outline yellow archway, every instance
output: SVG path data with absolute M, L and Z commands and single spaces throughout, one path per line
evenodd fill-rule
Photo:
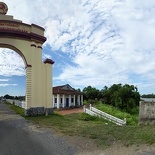
M 0 47 L 8 48 L 12 49 L 18 53 L 23 59 L 25 64 L 26 72 L 26 104 L 25 115 L 30 116 L 35 115 L 39 115 L 52 113 L 52 67 L 53 61 L 49 59 L 46 59 L 43 63 L 42 60 L 42 46 L 46 39 L 44 36 L 44 29 L 38 25 L 32 24 L 31 25 L 23 23 L 19 20 L 16 20 L 12 17 L 14 16 L 6 15 L 8 9 L 5 3 L 1 2 L 0 5 Z

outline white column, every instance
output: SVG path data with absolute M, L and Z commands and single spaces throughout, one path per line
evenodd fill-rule
M 57 107 L 59 110 L 60 99 L 60 95 L 58 93 L 57 95 Z
M 74 107 L 75 105 L 75 94 L 74 96 Z
M 53 95 L 53 109 L 55 106 L 55 95 Z
M 64 108 L 65 106 L 65 95 L 63 95 L 62 107 Z
M 81 105 L 83 105 L 83 95 L 81 95 Z
M 77 98 L 78 104 L 79 106 L 80 104 L 80 95 L 78 95 L 78 100 Z
M 69 95 L 69 108 L 71 105 L 71 95 Z

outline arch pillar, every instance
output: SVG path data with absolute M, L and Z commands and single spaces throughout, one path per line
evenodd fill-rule
M 46 59 L 43 63 L 42 60 L 42 46 L 45 41 L 46 41 L 46 36 L 45 38 L 44 33 L 45 29 L 37 25 L 33 24 L 30 25 L 22 22 L 21 20 L 14 19 L 13 16 L 7 15 L 6 16 L 7 10 L 7 6 L 4 2 L 0 2 L 1 7 L 0 10 L 0 47 L 9 48 L 15 50 L 23 59 L 25 64 L 26 72 L 26 100 L 25 115 L 28 116 L 40 115 L 52 113 L 52 67 L 53 61 L 49 59 Z
M 46 59 L 44 62 L 45 71 L 44 78 L 45 83 L 44 84 L 44 88 L 46 89 L 45 93 L 46 91 L 46 94 L 44 94 L 46 105 L 46 114 L 47 112 L 50 113 L 54 110 L 50 107 L 53 107 L 53 97 L 52 93 L 53 95 L 53 90 L 51 86 L 52 86 L 52 66 L 54 63 L 55 62 L 49 59 Z
M 25 115 L 28 116 L 33 116 L 46 114 L 47 115 L 52 113 L 53 112 L 53 108 L 52 101 L 53 100 L 52 95 L 52 71 L 52 64 L 54 64 L 54 61 L 47 59 L 43 63 L 41 60 L 42 49 L 40 45 L 35 43 L 31 44 L 31 53 L 33 58 L 32 63 L 32 67 L 30 66 L 29 65 L 26 69 L 26 74 L 27 78 L 26 83 L 27 87 L 26 88 L 26 104 L 27 106 L 25 110 Z

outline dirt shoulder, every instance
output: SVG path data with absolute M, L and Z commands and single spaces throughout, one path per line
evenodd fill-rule
M 102 147 L 97 145 L 95 141 L 95 140 L 89 138 L 78 136 L 68 136 L 61 133 L 57 131 L 53 131 L 53 130 L 51 131 L 55 133 L 54 134 L 60 137 L 63 137 L 69 143 L 77 148 L 78 148 L 78 153 L 75 155 L 155 155 L 155 144 L 149 145 L 144 144 L 142 145 L 135 145 L 125 146 L 119 143 L 116 143 L 111 146 L 106 148 L 102 148 Z
M 69 136 L 65 136 L 68 141 L 72 144 L 79 148 L 80 151 L 79 151 L 78 155 L 155 155 L 155 144 L 151 145 L 138 145 L 124 146 L 121 144 L 115 144 L 105 149 L 101 148 L 102 147 L 97 146 L 94 140 L 83 137 Z
M 81 108 L 68 109 L 64 109 L 56 110 L 54 111 L 57 112 L 57 113 L 62 115 L 66 115 L 74 113 L 82 113 L 83 111 L 83 107 L 79 107 Z

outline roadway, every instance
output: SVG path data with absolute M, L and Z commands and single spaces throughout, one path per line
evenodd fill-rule
M 0 155 L 72 155 L 76 154 L 77 150 L 77 149 L 66 141 L 66 139 L 60 136 L 56 136 L 51 130 L 47 129 L 40 128 L 31 123 L 30 123 L 20 116 L 16 114 L 4 104 L 0 102 Z
M 63 136 L 59 135 L 58 135 L 53 131 L 48 129 L 42 128 L 39 127 L 29 122 L 22 117 L 16 114 L 15 113 L 15 112 L 8 108 L 8 106 L 4 104 L 0 101 L 0 155 L 92 155 L 96 154 L 97 155 L 118 155 L 117 148 L 114 152 L 116 153 L 110 153 L 111 151 L 108 154 L 105 150 L 105 154 L 103 150 L 99 151 L 93 151 L 84 153 L 81 149 L 78 148 L 74 145 L 68 142 Z M 137 151 L 131 155 L 155 155 L 155 151 L 146 152 L 136 153 Z M 130 152 L 126 152 L 126 154 L 130 155 Z M 83 153 L 78 153 L 82 151 Z

